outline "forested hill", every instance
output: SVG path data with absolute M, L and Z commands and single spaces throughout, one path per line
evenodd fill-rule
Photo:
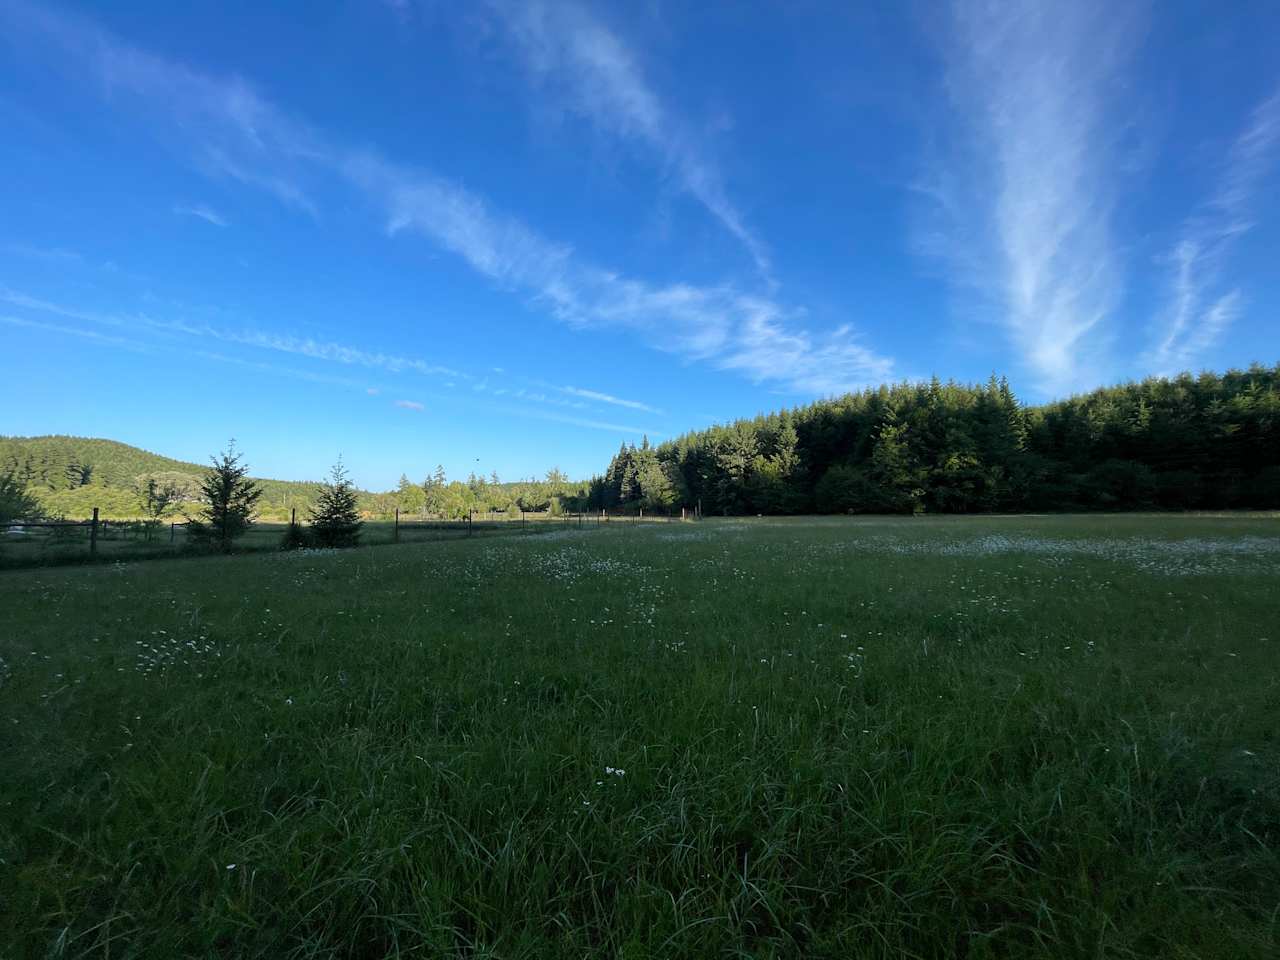
M 194 493 L 196 481 L 205 473 L 207 466 L 173 459 L 112 440 L 57 435 L 37 437 L 0 437 L 0 472 L 12 472 L 39 501 L 46 513 L 80 518 L 99 506 L 103 516 L 128 517 L 138 516 L 138 483 L 152 477 L 172 481 Z M 317 483 L 261 479 L 264 494 L 259 506 L 265 515 L 286 515 L 293 505 L 303 509 L 320 489 Z
M 701 503 L 704 513 L 903 512 L 971 512 L 1035 510 L 1280 508 L 1280 367 L 1254 366 L 1247 370 L 1156 378 L 1099 389 L 1067 400 L 1036 406 L 1022 406 L 1004 378 L 977 385 L 931 382 L 880 387 L 691 433 L 654 447 L 625 445 L 590 487 L 593 506 L 662 509 Z
M 179 502 L 193 506 L 198 497 L 197 482 L 208 466 L 168 458 L 114 440 L 64 436 L 0 437 L 0 477 L 11 476 L 37 501 L 43 514 L 84 518 L 97 506 L 102 517 L 117 519 L 143 516 L 142 490 L 149 479 L 180 491 Z M 402 476 L 397 489 L 381 493 L 358 491 L 358 504 L 365 515 L 387 520 L 399 509 L 404 516 L 460 518 L 476 512 L 558 511 L 583 509 L 587 501 L 587 484 L 571 482 L 557 467 L 548 471 L 544 479 L 501 483 L 496 476 L 449 481 L 441 466 L 420 484 Z M 257 505 L 263 519 L 287 519 L 293 507 L 303 517 L 320 491 L 320 483 L 258 479 L 264 495 Z M 177 505 L 169 515 L 180 516 L 183 508 Z M 246 461 L 252 466 L 252 451 L 245 451 Z

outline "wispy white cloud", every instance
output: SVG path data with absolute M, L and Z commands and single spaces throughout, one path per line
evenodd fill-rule
M 537 410 L 526 407 L 501 407 L 500 411 L 514 416 L 537 419 L 590 429 L 640 436 L 645 435 L 655 439 L 665 435 L 658 431 L 627 425 Z
M 174 214 L 196 217 L 216 226 L 225 228 L 229 225 L 228 221 L 221 215 L 206 205 L 200 204 L 193 206 L 178 205 L 173 208 Z
M 205 327 L 198 328 L 198 332 L 223 340 L 254 347 L 350 365 L 381 369 L 395 373 L 409 371 L 425 375 L 471 379 L 469 374 L 417 358 L 362 349 L 334 342 L 276 334 L 254 329 L 233 330 Z
M 58 262 L 78 262 L 84 258 L 77 251 L 61 247 L 45 247 L 19 242 L 6 242 L 0 248 L 7 254 L 38 260 Z
M 408 371 L 428 376 L 472 379 L 470 374 L 413 357 L 365 350 L 345 344 L 273 333 L 251 328 L 230 328 L 182 319 L 161 319 L 142 313 L 125 316 L 83 309 L 52 302 L 0 286 L 0 301 L 22 308 L 116 328 L 129 327 L 209 339 L 346 365 L 378 369 L 396 373 Z
M 119 316 L 57 303 L 33 296 L 0 285 L 0 301 L 21 308 L 104 326 L 119 328 L 129 326 L 128 320 Z
M 746 224 L 744 216 L 728 196 L 720 169 L 685 123 L 662 100 L 645 78 L 639 58 L 620 36 L 580 3 L 536 0 L 489 0 L 488 4 L 520 52 L 531 75 L 598 130 L 621 140 L 639 143 L 655 155 L 686 191 L 744 246 L 763 275 L 770 275 L 770 259 L 765 245 Z
M 161 352 L 196 357 L 283 377 L 364 390 L 368 396 L 379 396 L 383 390 L 347 378 L 310 370 L 303 370 L 204 349 L 167 335 L 183 335 L 275 350 L 339 364 L 353 364 L 396 372 L 438 373 L 443 369 L 412 358 L 370 352 L 343 345 L 294 340 L 250 331 L 229 331 L 183 321 L 160 320 L 140 314 L 123 316 L 65 306 L 0 286 L 0 301 L 31 311 L 41 312 L 110 328 L 111 332 L 0 313 L 0 324 L 74 337 L 138 352 Z M 486 381 L 477 381 L 486 388 L 475 393 L 477 399 L 466 401 L 503 414 L 637 436 L 662 437 L 659 430 L 591 419 L 539 408 L 544 405 L 582 410 L 585 404 L 521 387 L 491 390 Z M 399 398 L 392 406 L 416 412 L 426 411 L 424 402 Z M 470 393 L 431 395 L 442 402 L 454 402 Z M 520 400 L 518 407 L 485 401 L 485 397 Z M 474 381 L 472 376 L 449 370 L 450 374 Z M 457 387 L 456 382 L 447 382 L 445 388 Z
M 8 315 L 0 315 L 0 323 L 89 341 L 102 346 L 119 348 L 138 353 L 151 354 L 159 353 L 200 358 L 285 378 L 348 387 L 358 386 L 353 381 L 320 373 L 281 366 L 199 349 L 192 349 L 169 343 L 160 343 L 135 337 L 104 333 L 102 331 Z
M 351 379 L 309 370 L 302 370 L 273 363 L 199 349 L 181 350 L 186 354 L 279 377 L 352 389 L 357 389 L 362 385 Z
M 804 311 L 741 291 L 733 285 L 653 284 L 602 268 L 579 255 L 570 245 L 550 240 L 528 225 L 491 209 L 481 196 L 430 172 L 393 163 L 372 150 L 358 150 L 331 142 L 274 106 L 242 79 L 221 80 L 133 48 L 72 15 L 60 15 L 16 1 L 0 8 L 0 25 L 36 34 L 76 60 L 71 69 L 90 67 L 113 99 L 121 93 L 190 140 L 198 163 L 212 162 L 212 175 L 228 175 L 268 191 L 314 214 L 317 210 L 295 182 L 335 174 L 383 212 L 390 233 L 417 233 L 457 256 L 496 285 L 526 297 L 564 323 L 580 327 L 610 327 L 634 331 L 655 348 L 797 392 L 839 392 L 888 378 L 893 363 L 859 342 L 847 326 L 823 333 L 801 327 Z M 647 87 L 631 84 L 627 54 L 587 19 L 571 27 L 574 62 L 598 62 L 602 82 L 615 85 L 604 104 L 626 105 L 629 121 L 644 131 L 663 129 L 649 113 Z M 367 352 L 305 338 L 205 327 L 204 335 L 279 351 L 392 370 L 410 369 L 462 378 L 463 374 L 409 358 Z
M 934 214 L 918 239 L 923 250 L 943 259 L 954 282 L 992 302 L 1023 362 L 1045 392 L 1054 393 L 1096 383 L 1106 360 L 1107 319 L 1121 297 L 1123 284 L 1112 224 L 1119 166 L 1114 138 L 1124 125 L 1112 122 L 1122 84 L 1118 81 L 1137 32 L 1132 13 L 1092 0 L 1063 5 L 1042 0 L 1010 4 L 956 0 L 944 44 L 947 89 L 955 127 L 942 141 L 920 184 Z
M 566 394 L 611 405 L 657 414 L 662 411 L 641 402 L 617 397 L 606 393 L 569 386 L 564 386 L 557 388 Z
M 584 402 L 565 398 L 556 394 L 523 386 L 500 386 L 488 390 L 494 397 L 506 397 L 569 409 L 582 410 L 588 409 L 588 404 Z
M 707 286 L 680 284 L 655 285 L 601 268 L 579 257 L 571 247 L 549 240 L 527 225 L 492 211 L 484 200 L 462 187 L 423 171 L 402 167 L 368 151 L 344 157 L 342 171 L 372 199 L 385 207 L 389 232 L 416 232 L 465 260 L 473 269 L 509 290 L 526 294 L 561 321 L 577 327 L 612 327 L 637 331 L 654 348 L 741 373 L 757 383 L 772 383 L 799 393 L 834 393 L 881 381 L 892 374 L 893 363 L 857 340 L 847 325 L 825 334 L 797 326 L 804 313 L 767 297 L 745 294 L 730 284 Z
M 773 377 L 783 379 L 795 389 L 806 393 L 828 395 L 847 390 L 851 384 L 882 383 L 893 376 L 893 363 L 861 343 L 849 325 L 840 326 L 831 333 L 819 336 L 800 328 L 787 328 L 781 308 L 768 300 L 745 298 L 741 304 L 747 312 L 734 345 L 727 354 L 724 364 L 727 369 L 739 370 L 760 381 L 770 370 Z
M 170 121 L 159 131 L 168 146 L 189 157 L 198 167 L 211 176 L 229 178 L 264 189 L 287 204 L 317 217 L 319 211 L 302 186 L 319 149 L 306 126 L 281 113 L 240 78 L 219 79 L 150 53 L 120 40 L 85 17 L 20 0 L 8 0 L 0 6 L 0 28 L 27 49 L 49 56 L 69 74 L 87 82 L 117 107 L 140 106 L 152 115 Z
M 1243 297 L 1239 289 L 1222 290 L 1221 278 L 1230 249 L 1255 226 L 1250 205 L 1257 188 L 1274 164 L 1280 141 L 1280 88 L 1255 108 L 1245 129 L 1228 148 L 1221 173 L 1209 199 L 1183 224 L 1173 248 L 1165 258 L 1171 269 L 1169 304 L 1156 325 L 1156 340 L 1144 359 L 1147 366 L 1160 374 L 1169 374 L 1190 368 L 1219 338 L 1241 312 Z
M 12 315 L 0 315 L 0 322 L 13 326 L 70 336 L 116 346 L 139 352 L 149 352 L 152 348 L 151 344 L 135 339 L 84 328 L 42 321 L 37 321 Z

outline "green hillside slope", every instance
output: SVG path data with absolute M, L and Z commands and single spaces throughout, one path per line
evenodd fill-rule
M 57 435 L 36 437 L 0 437 L 0 471 L 13 470 L 50 514 L 75 518 L 88 516 L 96 506 L 103 517 L 120 518 L 139 516 L 141 506 L 137 494 L 138 481 L 154 475 L 179 480 L 200 478 L 207 468 L 203 465 L 177 460 L 112 440 Z M 318 493 L 319 483 L 260 479 L 265 494 L 259 504 L 264 517 L 286 517 L 293 506 L 303 511 Z

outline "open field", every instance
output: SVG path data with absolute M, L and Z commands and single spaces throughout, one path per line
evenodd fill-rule
M 326 552 L 251 555 L 0 572 L 0 957 L 721 957 L 1272 957 L 1280 955 L 1280 523 L 1272 517 L 1114 516 L 735 520 L 603 527 Z
M 531 513 L 525 518 L 479 518 L 469 525 L 466 520 L 402 520 L 397 528 L 392 521 L 364 521 L 360 542 L 367 546 L 415 543 L 475 536 L 535 534 L 598 523 L 596 516 L 557 515 Z M 90 560 L 88 521 L 52 527 L 28 524 L 0 530 L 0 569 L 82 563 Z M 185 523 L 162 522 L 149 537 L 142 521 L 112 521 L 103 524 L 97 541 L 97 561 L 167 558 L 191 553 Z M 279 550 L 288 523 L 259 521 L 236 544 L 237 553 Z M 606 522 L 631 522 L 635 520 L 615 517 Z

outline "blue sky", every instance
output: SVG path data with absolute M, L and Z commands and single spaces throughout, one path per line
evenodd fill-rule
M 619 446 L 891 380 L 1006 376 L 1029 402 L 1149 374 L 1274 362 L 1280 357 L 1280 63 L 1274 55 L 1280 8 L 1271 2 L 853 4 L 433 2 L 43 4 L 0 0 L 0 433 L 102 435 L 197 461 L 235 436 L 259 475 L 317 478 L 340 453 L 360 484 L 381 489 L 434 468 L 524 478 L 556 465 L 580 478 L 601 470 Z

